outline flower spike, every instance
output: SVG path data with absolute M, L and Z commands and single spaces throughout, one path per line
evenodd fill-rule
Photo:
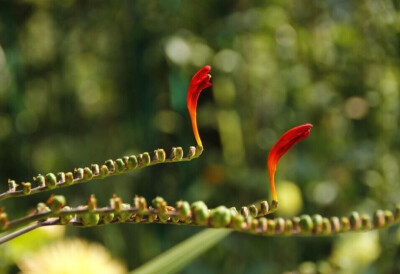
M 273 197 L 274 201 L 278 202 L 278 199 L 275 187 L 275 175 L 276 169 L 279 159 L 295 145 L 295 144 L 308 137 L 313 126 L 312 124 L 305 124 L 293 128 L 284 133 L 280 138 L 274 145 L 271 150 L 269 154 L 267 162 L 269 174 L 271 190 Z
M 200 94 L 202 90 L 213 85 L 210 82 L 211 75 L 209 74 L 211 70 L 211 66 L 206 65 L 195 74 L 192 79 L 189 86 L 188 90 L 187 101 L 187 105 L 191 120 L 193 131 L 198 147 L 203 147 L 199 134 L 197 126 L 196 114 L 197 104 L 198 99 Z

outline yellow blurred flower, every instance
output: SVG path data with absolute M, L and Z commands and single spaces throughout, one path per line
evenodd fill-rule
M 294 182 L 288 181 L 282 181 L 277 184 L 277 193 L 280 193 L 279 208 L 278 214 L 281 216 L 292 216 L 298 214 L 302 210 L 303 206 L 303 202 L 301 190 Z
M 335 244 L 331 260 L 336 264 L 341 267 L 341 269 L 345 270 L 345 273 L 357 273 L 361 269 L 372 263 L 372 262 L 378 258 L 381 252 L 381 247 L 379 241 L 379 235 L 378 231 L 367 231 L 369 232 L 351 233 L 340 235 L 338 240 Z
M 111 273 L 115 274 L 122 273 L 128 273 L 125 267 L 120 261 L 113 259 L 105 247 L 96 243 L 90 243 L 81 239 L 66 239 L 44 247 L 35 253 L 25 257 L 19 262 L 17 264 L 22 273 L 59 273 Z

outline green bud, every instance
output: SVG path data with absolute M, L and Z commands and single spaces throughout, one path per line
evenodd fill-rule
M 171 216 L 171 219 L 173 223 L 178 223 L 180 220 L 179 216 Z
M 330 234 L 331 232 L 331 226 L 330 222 L 328 218 L 323 218 L 322 221 L 322 228 L 321 230 L 322 234 L 327 235 L 325 234 Z
M 99 214 L 95 213 L 85 213 L 80 215 L 81 219 L 82 222 L 84 226 L 94 226 L 98 224 L 100 219 L 100 218 Z
M 256 218 L 258 214 L 258 210 L 256 206 L 254 205 L 250 205 L 249 208 L 250 215 L 255 218 L 255 216 Z
M 267 227 L 267 233 L 268 235 L 272 235 L 275 234 L 276 225 L 276 221 L 271 219 L 266 219 L 268 220 L 267 223 L 268 224 Z
M 258 219 L 254 219 L 256 218 L 252 219 L 251 218 L 249 226 L 250 228 L 250 232 L 255 234 L 256 232 L 257 234 L 259 225 Z
M 272 200 L 271 204 L 270 211 L 274 211 L 278 209 L 278 201 L 274 200 Z
M 143 215 L 141 214 L 138 214 L 134 215 L 134 222 L 139 223 L 142 221 L 143 217 Z
M 65 205 L 66 204 L 66 200 L 64 196 L 60 195 L 51 195 L 49 199 L 47 200 L 47 204 L 51 210 L 52 212 L 56 212 L 56 213 L 60 211 Z
M 384 212 L 385 224 L 388 225 L 389 225 L 394 222 L 394 218 L 393 213 L 389 210 L 385 210 Z
M 204 150 L 202 146 L 198 146 L 196 147 L 195 156 L 196 158 L 200 156 L 202 154 L 203 150 Z
M 148 217 L 148 222 L 151 223 L 155 221 L 157 217 L 157 214 L 151 213 L 153 214 L 149 214 Z
M 196 201 L 198 202 L 194 202 L 191 206 L 191 210 L 192 210 L 195 222 L 199 225 L 206 225 L 210 214 L 208 208 L 203 201 Z
M 122 203 L 123 205 L 122 199 L 114 194 L 112 199 L 110 200 L 111 208 L 115 209 L 116 212 L 120 212 L 123 206 Z
M 179 215 L 179 219 L 184 220 L 185 220 L 191 217 L 191 211 L 189 203 L 186 201 L 178 201 L 176 204 L 177 211 Z
M 8 184 L 9 192 L 15 192 L 17 187 L 18 187 L 18 185 L 14 180 L 8 179 Z
M 69 223 L 72 219 L 73 215 L 71 214 L 64 214 L 60 216 L 60 223 L 63 225 L 65 225 Z M 66 206 L 62 208 L 62 211 L 68 211 L 72 209 L 68 206 Z
M 69 185 L 73 184 L 74 180 L 73 174 L 71 172 L 67 172 L 65 175 L 65 182 L 68 186 Z
M 105 224 L 109 224 L 110 223 L 114 220 L 115 214 L 111 212 L 109 213 L 105 213 L 102 215 L 103 219 L 103 221 Z
M 349 219 L 351 228 L 354 230 L 359 230 L 361 227 L 361 219 L 359 213 L 355 211 L 353 211 L 350 216 Z
M 57 180 L 56 176 L 52 173 L 48 173 L 46 176 L 46 178 L 45 182 L 47 187 L 50 188 L 55 188 L 57 184 Z
M 65 173 L 63 172 L 58 172 L 57 175 L 57 182 L 61 183 L 61 184 L 65 183 Z
M 170 158 L 173 162 L 175 160 L 176 156 L 176 147 L 172 147 L 170 154 Z
M 100 173 L 100 168 L 98 164 L 91 164 L 91 169 L 94 176 L 98 176 Z
M 165 202 L 165 201 L 162 197 L 158 196 L 152 200 L 152 203 L 154 208 L 159 208 L 163 202 L 164 204 Z
M 261 214 L 264 216 L 268 214 L 269 210 L 269 205 L 267 201 L 262 201 L 260 204 Z
M 341 229 L 341 225 L 340 221 L 338 217 L 335 216 L 330 218 L 331 225 L 331 229 L 333 233 L 339 233 Z
M 111 173 L 115 172 L 116 169 L 114 161 L 112 159 L 108 159 L 110 160 L 105 161 L 105 165 Z
M 316 214 L 312 216 L 313 225 L 314 229 L 313 227 L 314 232 L 318 234 L 321 233 L 322 228 L 322 224 L 323 220 L 322 216 L 318 214 Z
M 240 230 L 238 231 L 242 230 L 243 225 L 244 221 L 244 217 L 241 215 L 234 215 L 232 218 L 232 227 L 236 230 Z
M 350 223 L 349 218 L 345 217 L 342 217 L 340 220 L 341 224 L 341 228 L 342 228 L 341 232 L 345 232 L 350 230 Z
M 298 217 L 296 216 L 292 218 L 293 230 L 294 233 L 299 234 L 301 232 L 300 221 L 300 217 Z
M 158 150 L 154 150 L 154 161 L 159 162 L 164 162 L 166 159 L 166 154 L 164 150 L 162 149 L 156 149 Z
M 264 217 L 262 217 L 258 219 L 259 223 L 259 228 L 261 232 L 261 233 L 265 233 L 267 230 L 268 226 L 268 222 L 266 218 Z
M 249 209 L 246 207 L 242 207 L 241 210 L 241 214 L 244 218 L 248 218 L 249 214 Z
M 26 195 L 30 194 L 31 190 L 31 183 L 27 182 L 26 183 L 24 182 L 21 183 L 23 187 L 23 193 Z
M 365 230 L 370 230 L 372 226 L 371 224 L 371 220 L 369 215 L 363 214 L 361 217 L 361 221 L 362 229 Z
M 116 171 L 119 173 L 124 171 L 125 167 L 124 161 L 122 159 L 118 158 L 119 159 L 116 159 L 115 163 L 116 167 Z
M 34 180 L 37 184 L 40 187 L 44 187 L 45 185 L 45 177 L 39 174 L 38 176 L 34 178 Z
M 284 234 L 287 235 L 291 235 L 293 232 L 293 224 L 292 220 L 288 219 L 286 221 L 285 219 L 284 230 Z
M 108 176 L 109 172 L 109 170 L 107 166 L 106 165 L 102 165 L 100 169 L 100 177 L 103 178 L 107 176 Z
M 75 175 L 75 179 L 78 180 L 83 180 L 84 178 L 84 169 L 82 168 L 78 168 L 74 170 Z
M 182 160 L 183 156 L 183 151 L 182 147 L 173 147 L 171 153 L 171 159 L 174 161 L 178 161 Z
M 151 160 L 150 156 L 148 152 L 145 152 L 141 154 L 140 153 L 139 158 L 140 166 L 148 166 L 150 164 Z
M 46 207 L 48 206 L 44 203 L 38 203 L 37 208 L 36 208 L 38 213 L 46 213 L 51 211 L 49 207 Z
M 139 213 L 142 213 L 147 211 L 147 203 L 145 198 L 137 195 L 134 197 L 133 204 L 136 209 L 137 207 L 137 209 Z
M 213 226 L 216 227 L 224 227 L 231 223 L 231 211 L 227 208 L 224 206 L 220 206 L 216 208 L 212 210 L 211 210 L 210 214 Z
M 91 169 L 87 167 L 85 167 L 84 170 L 84 180 L 91 180 L 93 176 L 93 173 Z
M 283 234 L 283 233 L 285 230 L 285 220 L 283 218 L 279 217 L 278 218 L 277 217 L 275 221 L 276 223 L 276 234 Z
M 233 216 L 238 215 L 239 214 L 236 208 L 237 207 L 231 207 L 230 209 L 232 217 Z
M 169 217 L 169 211 L 167 205 L 165 201 L 161 202 L 160 201 L 158 208 L 158 214 L 159 218 L 162 223 L 166 223 L 168 221 Z
M 188 153 L 187 158 L 190 159 L 194 158 L 196 154 L 196 148 L 194 146 L 190 146 L 189 148 L 189 152 Z
M 301 233 L 304 234 L 310 234 L 312 232 L 313 228 L 313 222 L 312 218 L 308 215 L 301 215 L 300 218 L 300 223 Z
M 117 219 L 118 218 L 120 222 L 124 222 L 130 219 L 132 215 L 132 213 L 128 211 L 122 212 L 124 211 L 119 211 L 121 212 L 117 215 Z M 126 203 L 122 203 L 121 210 L 125 210 L 130 209 L 130 205 Z
M 97 208 L 97 199 L 96 199 L 94 194 L 93 194 L 91 195 L 90 196 L 90 197 L 88 201 L 88 209 L 91 213 L 92 212 Z
M 129 155 L 129 158 L 127 162 L 127 165 L 128 169 L 135 169 L 138 165 L 138 161 L 135 155 L 131 155 L 130 157 Z

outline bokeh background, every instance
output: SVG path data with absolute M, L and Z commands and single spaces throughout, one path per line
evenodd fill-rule
M 392 0 L 335 1 L 331 0 L 238 1 L 195 1 L 173 0 L 151 1 L 45 1 L 0 1 L 0 169 L 0 191 L 6 191 L 8 178 L 26 182 L 39 173 L 63 171 L 158 148 L 187 147 L 195 144 L 186 107 L 186 92 L 191 76 L 206 63 L 212 65 L 213 87 L 203 92 L 198 103 L 198 123 L 205 150 L 199 159 L 186 163 L 156 166 L 120 176 L 53 191 L 65 195 L 70 206 L 84 204 L 91 193 L 95 193 L 100 205 L 106 205 L 114 192 L 130 203 L 135 193 L 151 199 L 160 194 L 171 204 L 182 198 L 189 201 L 203 200 L 211 207 L 222 205 L 239 207 L 270 196 L 265 163 L 268 151 L 283 132 L 294 126 L 308 122 L 315 124 L 311 135 L 281 159 L 276 177 L 280 202 L 279 216 L 299 214 L 347 215 L 353 210 L 370 213 L 379 208 L 393 208 L 400 195 L 400 97 L 400 2 Z M 299 270 L 326 273 L 333 269 L 345 273 L 400 273 L 400 230 L 398 225 L 378 232 L 353 234 L 330 237 L 260 237 L 234 233 L 187 266 L 181 273 L 279 273 Z M 77 238 L 99 244 L 127 269 L 134 269 L 200 230 L 189 227 L 120 224 L 96 228 L 72 228 L 34 232 L 0 247 L 0 269 L 13 273 L 27 256 L 61 239 L 67 244 Z M 24 198 L 10 199 L 1 203 L 12 218 L 21 216 L 49 197 L 49 192 Z

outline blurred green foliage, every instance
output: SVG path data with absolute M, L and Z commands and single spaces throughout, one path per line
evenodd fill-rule
M 114 192 L 130 202 L 135 193 L 150 199 L 160 194 L 170 202 L 183 198 L 189 201 L 203 200 L 212 207 L 222 204 L 229 206 L 245 205 L 269 195 L 265 162 L 268 151 L 281 134 L 291 127 L 307 122 L 315 124 L 311 136 L 296 147 L 281 160 L 276 177 L 281 203 L 293 203 L 277 214 L 318 213 L 328 215 L 348 214 L 352 210 L 370 212 L 381 207 L 392 208 L 400 197 L 400 93 L 400 2 L 393 0 L 335 1 L 331 0 L 237 1 L 191 1 L 177 0 L 143 1 L 41 1 L 0 1 L 0 183 L 0 191 L 6 191 L 8 177 L 22 182 L 39 173 L 64 171 L 128 154 L 175 146 L 195 145 L 186 108 L 186 90 L 192 74 L 207 63 L 213 67 L 213 88 L 203 92 L 198 105 L 198 122 L 205 150 L 200 159 L 187 163 L 157 166 L 126 175 L 55 191 L 66 195 L 71 206 L 84 203 L 92 192 L 103 205 Z M 345 270 L 373 273 L 400 273 L 400 234 L 398 226 L 369 237 L 349 235 L 345 242 L 364 241 L 356 246 L 372 248 L 375 252 L 360 259 L 360 253 L 350 252 L 346 258 L 336 255 L 345 246 L 343 237 L 313 238 L 300 237 L 270 238 L 233 234 L 186 268 L 183 273 L 278 273 L 300 269 L 323 269 L 326 263 Z M 120 225 L 99 228 L 68 228 L 66 234 L 100 242 L 131 269 L 140 265 L 199 230 L 193 228 L 157 225 Z M 18 217 L 49 196 L 45 193 L 28 197 L 8 200 L 2 203 L 11 216 Z

